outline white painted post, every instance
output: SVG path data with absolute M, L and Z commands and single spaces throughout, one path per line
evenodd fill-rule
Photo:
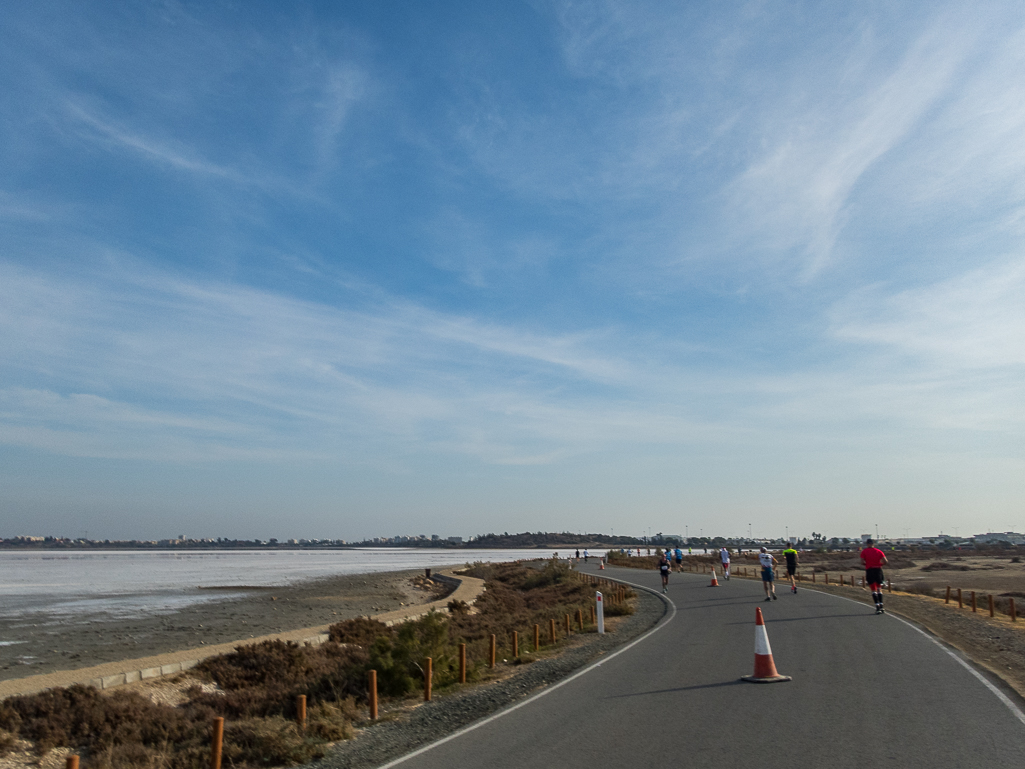
M 597 625 L 597 631 L 600 635 L 605 633 L 604 625 L 603 606 L 603 596 L 601 592 L 596 592 L 596 603 Z

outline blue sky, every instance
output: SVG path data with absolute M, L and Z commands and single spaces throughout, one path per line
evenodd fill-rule
M 0 535 L 332 537 L 537 530 L 784 534 L 920 534 L 1025 528 L 1025 11 L 1019 3 L 811 3 L 501 2 L 373 3 L 1 3 L 0 106 Z

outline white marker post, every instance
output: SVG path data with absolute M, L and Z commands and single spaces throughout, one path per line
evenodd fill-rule
M 596 592 L 596 608 L 597 630 L 598 634 L 605 634 L 604 624 L 603 603 L 603 597 L 601 592 Z

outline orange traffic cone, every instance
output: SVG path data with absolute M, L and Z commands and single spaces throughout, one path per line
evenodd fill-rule
M 780 675 L 775 668 L 772 653 L 760 608 L 756 607 L 755 659 L 753 675 L 741 677 L 743 681 L 759 683 L 766 683 L 790 681 L 793 677 Z
M 714 567 L 711 570 L 712 577 L 711 580 L 710 587 L 718 587 L 719 585 Z
M 604 563 L 604 559 L 600 559 L 600 570 L 604 570 L 605 568 Z

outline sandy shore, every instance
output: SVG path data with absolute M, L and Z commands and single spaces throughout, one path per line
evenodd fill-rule
M 435 596 L 429 591 L 415 587 L 411 578 L 423 574 L 422 570 L 342 576 L 313 580 L 282 587 L 248 589 L 244 596 L 195 605 L 172 614 L 117 622 L 97 623 L 87 628 L 50 625 L 0 624 L 0 637 L 21 643 L 0 647 L 0 681 L 8 680 L 162 654 L 201 646 L 228 643 L 254 637 L 332 623 L 349 618 L 398 610 L 406 606 L 430 602 Z

